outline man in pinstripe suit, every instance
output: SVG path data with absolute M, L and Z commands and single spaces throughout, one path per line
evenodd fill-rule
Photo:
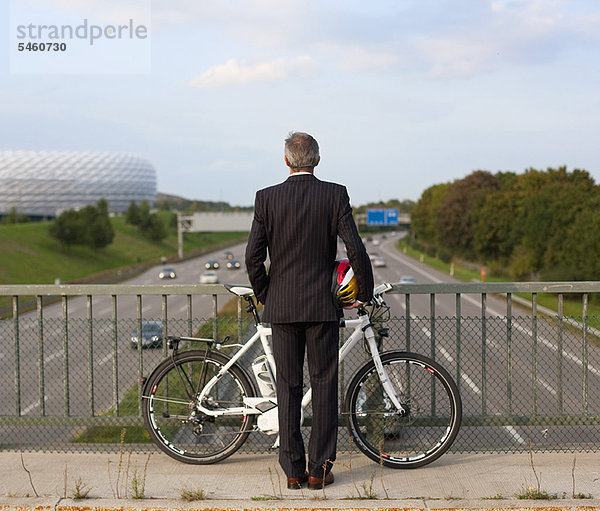
M 280 438 L 279 461 L 288 478 L 288 488 L 299 488 L 308 480 L 309 488 L 316 489 L 333 482 L 331 467 L 336 455 L 338 404 L 338 353 L 339 337 L 338 322 L 341 312 L 336 309 L 331 291 L 332 277 L 336 256 L 338 236 L 343 238 L 359 287 L 357 306 L 372 298 L 373 278 L 371 264 L 354 222 L 345 186 L 318 180 L 312 173 L 320 160 L 318 142 L 305 132 L 291 132 L 285 143 L 285 161 L 291 173 L 283 183 L 257 191 L 254 217 L 246 251 L 246 264 L 250 282 L 259 301 L 264 304 L 263 322 L 271 323 L 276 372 Z M 300 429 L 300 413 L 303 388 L 303 366 L 305 350 L 307 355 L 311 383 L 313 419 L 308 451 L 308 473 L 304 444 Z M 265 263 L 268 251 L 270 270 L 266 272 Z

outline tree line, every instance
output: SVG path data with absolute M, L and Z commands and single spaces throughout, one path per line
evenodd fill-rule
M 524 173 L 475 171 L 462 179 L 432 186 L 424 191 L 411 212 L 412 242 L 419 248 L 447 260 L 456 257 L 478 262 L 487 266 L 491 272 L 503 273 L 517 280 L 600 280 L 600 188 L 587 171 L 578 169 L 568 171 L 565 166 L 544 170 L 528 169 Z

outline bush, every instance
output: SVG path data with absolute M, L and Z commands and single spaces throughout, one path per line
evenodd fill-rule
M 71 245 L 86 245 L 95 248 L 102 248 L 108 246 L 114 239 L 115 233 L 109 218 L 108 211 L 108 203 L 102 198 L 95 206 L 89 205 L 78 211 L 72 209 L 63 212 L 54 220 L 49 229 L 49 235 L 60 241 L 64 250 L 68 250 Z

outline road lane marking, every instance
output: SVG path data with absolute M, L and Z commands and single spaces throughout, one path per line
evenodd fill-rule
M 102 358 L 98 364 L 98 366 L 102 366 L 103 365 L 113 358 L 113 354 L 111 352 L 104 357 Z
M 403 258 L 391 251 L 387 247 L 391 241 L 382 246 L 382 248 L 390 256 L 413 269 L 417 272 L 437 283 L 442 283 L 442 281 L 430 275 L 425 271 L 410 262 L 405 260 L 406 256 Z M 583 361 L 575 355 L 567 351 L 563 351 L 563 357 L 571 360 L 583 368 L 584 364 Z M 558 351 L 558 347 L 550 341 L 539 335 L 538 339 L 547 347 L 556 352 Z M 515 322 L 514 324 L 516 329 L 532 337 L 533 337 L 532 331 L 519 325 Z M 503 318 L 506 316 L 489 307 L 485 310 L 492 316 Z M 461 294 L 461 297 L 473 304 L 479 306 L 482 305 L 469 295 Z M 600 370 L 594 366 L 588 363 L 588 371 L 595 375 L 600 376 Z
M 520 444 L 526 444 L 527 442 L 516 430 L 513 426 L 507 425 L 509 426 L 504 426 L 504 430 L 505 428 L 509 434 Z
M 443 281 L 434 277 L 415 265 L 387 249 L 388 242 L 386 245 L 381 247 L 388 255 L 425 277 L 436 283 L 443 283 Z M 522 445 L 527 443 L 525 439 L 519 434 L 513 426 L 503 426 L 504 428 L 516 442 Z M 584 363 L 579 357 L 567 351 L 563 351 L 563 357 L 571 360 L 583 368 Z M 461 378 L 466 381 L 471 389 L 480 395 L 481 391 L 466 374 L 461 374 Z M 557 353 L 559 347 L 543 337 L 539 336 L 538 339 L 547 347 Z M 468 295 L 460 293 L 462 298 L 477 307 L 481 307 L 481 302 Z M 487 307 L 486 312 L 491 316 L 503 318 L 505 315 L 499 312 L 492 307 Z M 553 395 L 557 395 L 557 392 L 546 382 L 538 378 L 538 382 Z M 515 322 L 515 328 L 533 338 L 533 332 L 519 325 Z M 438 348 L 441 353 L 449 362 L 453 362 L 453 357 L 443 348 Z M 593 374 L 600 375 L 600 370 L 588 363 L 588 371 Z M 424 327 L 421 329 L 427 337 L 431 337 L 429 330 Z M 487 343 L 497 347 L 497 343 L 486 339 Z
M 47 364 L 59 357 L 62 357 L 64 350 L 59 350 L 59 351 L 54 353 L 50 355 L 44 359 L 44 363 Z
M 481 390 L 475 383 L 465 372 L 461 373 L 461 377 L 467 384 L 477 395 L 481 395 Z M 454 358 L 442 347 L 438 347 L 439 351 L 446 360 L 451 363 L 454 362 Z
M 34 403 L 21 410 L 21 415 L 25 415 L 29 413 L 40 406 L 40 402 L 38 401 Z M 44 396 L 44 402 L 48 401 L 48 396 Z
M 578 365 L 583 368 L 584 362 L 580 358 L 573 354 L 567 351 L 563 350 L 563 357 L 574 362 Z M 551 350 L 557 353 L 558 349 L 558 346 L 542 336 L 538 336 L 537 339 L 543 344 Z M 516 329 L 525 334 L 533 338 L 533 332 L 527 328 L 522 326 L 515 322 L 514 325 Z M 594 366 L 588 363 L 588 371 L 593 374 L 600 376 L 600 370 Z
M 546 382 L 541 378 L 538 377 L 537 380 L 539 384 L 543 386 L 546 390 L 554 396 L 557 396 L 557 392 L 551 385 Z
M 387 245 L 393 242 L 393 240 L 382 246 L 382 250 L 385 250 L 388 255 L 422 275 L 435 283 L 443 283 L 445 282 L 433 276 L 426 271 L 420 268 L 409 261 L 405 260 L 408 256 L 401 257 L 395 253 L 387 249 Z M 478 307 L 481 307 L 481 303 L 467 294 L 461 293 L 461 298 Z M 502 314 L 491 307 L 487 307 L 486 310 L 491 316 L 502 316 Z

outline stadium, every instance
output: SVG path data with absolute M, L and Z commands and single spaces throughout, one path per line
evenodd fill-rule
M 10 151 L 0 151 L 0 216 L 5 215 L 15 208 L 18 213 L 34 218 L 53 218 L 65 210 L 78 208 L 95 203 L 102 198 L 108 200 L 110 212 L 124 213 L 131 201 L 139 202 L 145 198 L 152 205 L 156 195 L 156 171 L 149 161 L 129 153 L 83 152 L 63 151 Z

